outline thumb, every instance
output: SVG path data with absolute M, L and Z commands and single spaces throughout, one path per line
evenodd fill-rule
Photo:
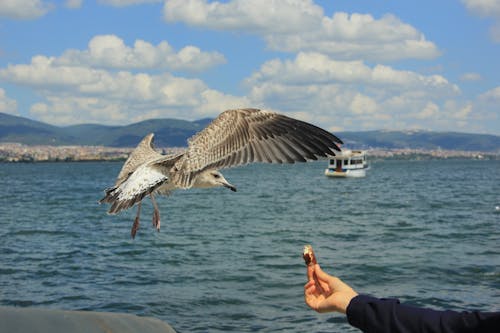
M 325 281 L 329 280 L 330 276 L 322 270 L 319 264 L 315 264 L 317 265 L 314 265 L 314 272 L 315 272 L 317 277 L 321 280 Z
M 332 290 L 333 291 L 348 290 L 352 290 L 352 288 L 341 280 L 341 279 L 335 276 L 332 276 L 324 272 L 319 265 L 315 265 L 315 274 L 319 280 L 326 283 Z

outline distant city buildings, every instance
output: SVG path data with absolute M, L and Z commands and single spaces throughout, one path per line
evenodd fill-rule
M 43 162 L 66 161 L 104 161 L 125 160 L 134 148 L 123 148 L 96 146 L 49 146 L 45 145 L 35 146 L 30 146 L 17 143 L 2 143 L 0 146 L 0 162 Z M 170 148 L 166 149 L 158 149 L 158 152 L 165 154 L 177 152 L 184 148 Z
M 398 159 L 413 159 L 417 160 L 430 159 L 450 159 L 454 158 L 477 159 L 500 160 L 500 152 L 489 152 L 471 151 L 451 150 L 433 149 L 435 150 L 419 149 L 411 149 L 407 148 L 401 149 L 383 149 L 378 148 L 367 150 L 368 156 L 373 158 Z

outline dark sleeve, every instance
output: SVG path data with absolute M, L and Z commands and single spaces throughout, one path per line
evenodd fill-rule
M 494 312 L 486 313 L 474 311 L 470 312 L 440 311 L 415 307 L 402 304 L 396 299 L 380 299 L 365 295 L 359 295 L 351 300 L 346 311 L 348 322 L 353 326 L 360 329 L 366 333 L 386 332 L 393 333 L 411 333 L 415 332 L 428 333 L 439 333 L 443 332 L 450 333 L 482 332 L 489 333 L 496 333 L 500 332 L 500 312 Z

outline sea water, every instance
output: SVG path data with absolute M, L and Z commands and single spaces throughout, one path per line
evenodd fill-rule
M 256 164 L 224 171 L 225 177 L 239 189 L 236 193 L 223 188 L 200 190 L 178 191 L 171 196 L 158 199 L 161 211 L 161 232 L 157 232 L 151 227 L 152 207 L 148 198 L 143 206 L 141 227 L 134 241 L 129 235 L 136 208 L 112 216 L 106 214 L 107 206 L 97 204 L 105 188 L 113 184 L 122 163 L 76 163 L 0 164 L 0 304 L 10 306 L 122 312 L 163 319 L 181 332 L 356 332 L 341 314 L 318 314 L 308 308 L 303 301 L 303 287 L 306 282 L 306 271 L 301 255 L 303 245 L 312 244 L 323 269 L 342 278 L 359 292 L 382 297 L 398 297 L 402 302 L 439 309 L 500 311 L 500 161 L 454 160 L 407 161 L 381 160 L 372 162 L 366 177 L 361 179 L 331 179 L 323 175 L 326 162 L 289 165 Z

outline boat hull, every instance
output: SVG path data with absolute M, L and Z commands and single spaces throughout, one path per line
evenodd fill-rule
M 358 178 L 365 177 L 366 175 L 366 168 L 362 168 L 364 169 L 357 169 L 341 171 L 333 171 L 329 169 L 325 169 L 325 175 L 329 177 L 350 178 Z

